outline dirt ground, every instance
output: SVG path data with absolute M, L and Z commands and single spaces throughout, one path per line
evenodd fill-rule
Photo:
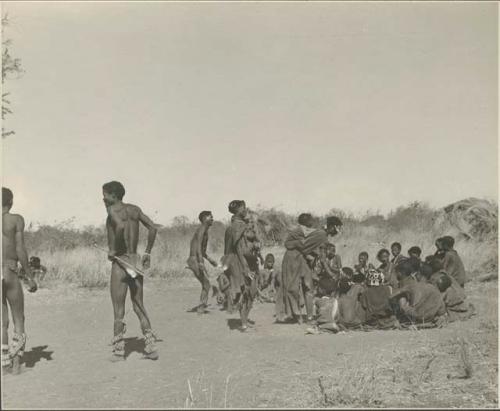
M 7 375 L 3 377 L 2 408 L 77 408 L 261 407 L 497 407 L 498 344 L 497 299 L 497 282 L 466 284 L 470 301 L 476 305 L 478 315 L 465 322 L 448 324 L 447 328 L 417 331 L 378 331 L 337 334 L 305 335 L 306 326 L 274 324 L 272 303 L 257 303 L 250 316 L 257 323 L 246 335 L 238 331 L 238 316 L 219 311 L 215 304 L 205 316 L 187 312 L 197 301 L 200 289 L 194 279 L 175 285 L 152 279 L 146 281 L 145 300 L 154 328 L 163 341 L 159 343 L 160 358 L 156 361 L 142 359 L 143 342 L 138 322 L 128 300 L 126 311 L 128 358 L 116 364 L 109 361 L 113 322 L 109 291 L 63 288 L 41 289 L 35 294 L 25 296 L 28 340 L 24 368 L 20 375 Z

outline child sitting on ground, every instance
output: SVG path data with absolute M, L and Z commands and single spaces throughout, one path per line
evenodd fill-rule
M 358 264 L 355 265 L 354 268 L 355 273 L 365 275 L 365 277 L 368 273 L 369 268 L 370 269 L 374 269 L 374 266 L 370 263 L 368 262 L 369 258 L 368 252 L 364 251 L 359 254 L 358 259 Z
M 385 249 L 381 249 L 377 254 L 377 258 L 381 264 L 378 268 L 378 271 L 382 272 L 384 276 L 384 283 L 392 287 L 393 289 L 398 287 L 398 283 L 395 271 L 394 270 L 394 266 L 390 260 L 390 254 L 389 250 Z
M 264 265 L 259 274 L 259 283 L 258 281 L 259 295 L 260 299 L 264 302 L 275 302 L 276 291 L 277 285 L 277 273 L 274 267 L 275 259 L 273 254 L 270 253 L 265 256 Z
M 326 332 L 335 333 L 339 331 L 339 328 L 335 320 L 337 316 L 338 308 L 338 304 L 337 299 L 333 296 L 334 290 L 326 290 L 319 286 L 318 289 L 318 297 L 316 297 L 314 302 L 316 310 L 316 326 L 307 328 L 306 332 L 312 334 L 317 334 L 321 332 Z

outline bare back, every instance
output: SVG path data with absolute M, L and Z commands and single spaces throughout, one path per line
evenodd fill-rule
M 16 234 L 19 230 L 21 225 L 23 225 L 23 221 L 21 216 L 9 213 L 5 213 L 2 217 L 2 260 L 13 260 L 17 261 L 19 259 L 17 254 L 16 247 Z
M 140 208 L 134 205 L 122 203 L 123 204 L 117 204 L 110 207 L 110 215 L 107 222 L 109 225 L 113 234 L 116 234 L 117 220 L 121 221 L 124 225 L 124 230 L 123 241 L 121 244 L 115 243 L 115 249 L 119 255 L 124 254 L 136 253 L 137 251 L 139 232 L 139 219 L 141 212 Z M 116 241 L 120 241 L 117 238 Z

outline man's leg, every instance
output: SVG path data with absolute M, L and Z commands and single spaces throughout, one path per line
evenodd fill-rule
M 204 270 L 200 270 L 200 276 L 199 280 L 200 280 L 202 286 L 202 290 L 200 296 L 200 307 L 199 312 L 204 312 L 204 310 L 208 305 L 208 299 L 210 288 L 210 283 L 206 269 L 202 269 Z
M 145 356 L 150 359 L 156 360 L 159 356 L 155 344 L 157 337 L 152 331 L 150 321 L 144 306 L 143 299 L 143 277 L 139 275 L 135 278 L 129 280 L 129 283 L 133 308 L 140 321 L 141 329 L 145 338 Z
M 125 313 L 125 302 L 128 286 L 126 282 L 126 277 L 127 275 L 123 269 L 115 262 L 112 265 L 110 285 L 111 300 L 112 300 L 114 315 L 114 336 L 112 341 L 113 349 L 113 355 L 111 359 L 112 361 L 116 361 L 125 359 L 125 347 L 124 336 L 126 329 L 125 324 L 123 321 Z
M 205 306 L 204 305 L 204 294 L 205 288 L 203 272 L 200 268 L 198 263 L 195 258 L 190 257 L 187 262 L 188 267 L 193 273 L 195 277 L 200 283 L 202 287 L 200 298 L 200 304 L 189 311 L 193 312 L 196 308 L 197 313 L 203 312 L 208 300 L 208 290 L 207 293 L 207 297 L 205 302 Z
M 11 270 L 4 270 L 4 280 L 6 283 L 6 298 L 11 310 L 14 327 L 14 332 L 11 340 L 10 351 L 10 357 L 13 363 L 13 373 L 18 373 L 20 369 L 20 360 L 23 355 L 26 342 L 26 338 L 24 324 L 25 320 L 24 313 L 24 298 L 22 285 L 16 273 Z
M 135 279 L 130 278 L 129 281 L 130 292 L 133 308 L 140 322 L 141 329 L 143 333 L 147 330 L 151 328 L 150 320 L 144 307 L 143 298 L 143 277 L 139 274 Z
M 8 337 L 9 317 L 9 313 L 6 296 L 6 286 L 4 280 L 2 280 L 2 338 L 1 342 L 2 346 L 1 360 L 2 364 L 2 369 L 10 367 L 11 361 L 9 352 Z
M 307 285 L 304 279 L 302 279 L 302 287 L 307 318 L 307 321 L 311 321 L 313 319 L 314 313 L 314 307 L 313 302 L 314 298 L 312 290 L 312 288 L 309 283 Z

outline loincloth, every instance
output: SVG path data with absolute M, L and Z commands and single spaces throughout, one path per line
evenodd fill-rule
M 137 253 L 131 253 L 118 255 L 116 257 L 131 266 L 129 267 L 118 260 L 113 260 L 113 264 L 121 268 L 125 273 L 134 278 L 138 275 L 142 274 L 138 271 L 143 271 L 139 266 L 141 260 L 141 256 Z M 136 268 L 133 271 L 132 267 Z

